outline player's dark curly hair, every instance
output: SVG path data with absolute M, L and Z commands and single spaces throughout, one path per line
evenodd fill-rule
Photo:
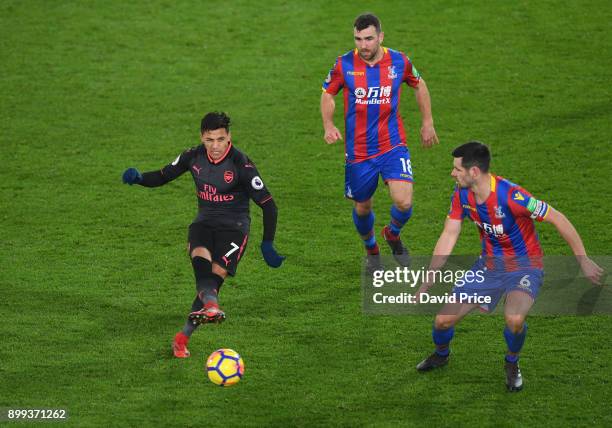
M 230 117 L 226 113 L 222 112 L 210 112 L 204 116 L 201 122 L 201 133 L 204 133 L 206 131 L 211 131 L 223 128 L 228 132 L 230 128 Z
M 483 172 L 488 173 L 491 159 L 490 149 L 484 144 L 478 141 L 471 141 L 456 148 L 452 153 L 453 157 L 458 158 L 462 158 L 462 167 L 468 169 L 474 166 L 478 167 Z
M 378 17 L 371 13 L 364 13 L 359 16 L 355 19 L 354 28 L 358 31 L 362 31 L 370 26 L 374 26 L 376 30 L 377 34 L 381 32 L 381 23 Z

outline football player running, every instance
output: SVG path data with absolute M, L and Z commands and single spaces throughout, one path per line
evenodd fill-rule
M 353 30 L 355 48 L 338 57 L 322 87 L 323 91 L 320 103 L 325 140 L 329 145 L 343 138 L 334 124 L 335 97 L 342 88 L 344 95 L 345 140 L 345 196 L 354 202 L 353 221 L 365 247 L 367 258 L 367 270 L 371 272 L 382 268 L 379 249 L 373 228 L 374 224 L 373 198 L 380 175 L 388 187 L 393 203 L 390 210 L 390 222 L 382 229 L 382 236 L 388 244 L 397 262 L 404 267 L 410 264 L 409 254 L 400 237 L 400 232 L 411 217 L 413 204 L 413 172 L 403 122 L 399 112 L 401 90 L 404 82 L 413 88 L 421 114 L 421 140 L 424 147 L 430 147 L 438 142 L 431 111 L 431 102 L 427 85 L 405 53 L 382 46 L 384 36 L 379 19 L 375 15 L 367 13 L 356 18 Z

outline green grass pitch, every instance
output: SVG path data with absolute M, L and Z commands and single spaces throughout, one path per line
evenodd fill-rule
M 66 408 L 71 426 L 469 426 L 611 426 L 612 372 L 609 317 L 533 317 L 522 359 L 525 391 L 511 395 L 504 391 L 502 318 L 471 316 L 457 328 L 451 365 L 438 372 L 419 376 L 413 366 L 431 350 L 431 316 L 363 316 L 359 283 L 361 245 L 352 226 L 350 204 L 343 199 L 343 148 L 324 144 L 319 111 L 320 86 L 336 56 L 352 48 L 352 19 L 370 8 L 382 19 L 386 46 L 407 52 L 429 85 L 440 146 L 424 151 L 417 142 L 420 117 L 411 90 L 405 86 L 402 105 L 416 177 L 415 214 L 404 233 L 413 254 L 430 254 L 442 227 L 452 186 L 450 149 L 469 139 L 480 139 L 493 147 L 494 172 L 514 180 L 565 213 L 581 233 L 590 254 L 610 254 L 610 176 L 612 12 L 607 1 L 427 2 L 231 1 L 227 2 L 9 1 L 0 2 L 0 214 L 2 218 L 1 260 L 0 399 L 1 408 Z M 258 250 L 261 227 L 261 211 L 253 205 L 251 242 L 236 277 L 225 284 L 220 297 L 229 319 L 224 325 L 197 330 L 191 341 L 192 359 L 174 360 L 169 345 L 190 307 L 194 286 L 186 250 L 186 230 L 196 211 L 192 182 L 188 175 L 158 190 L 120 184 L 122 170 L 133 165 L 144 171 L 158 168 L 198 142 L 199 118 L 209 110 L 225 110 L 232 116 L 234 142 L 255 161 L 280 207 L 276 247 L 288 258 L 280 270 L 267 269 Z M 202 368 L 207 354 L 220 347 L 234 348 L 245 358 L 246 376 L 235 388 L 221 389 L 209 383 Z M 551 225 L 537 225 L 547 254 L 569 254 L 569 250 Z M 475 229 L 466 223 L 456 253 L 469 254 L 479 249 Z M 381 185 L 375 199 L 378 231 L 388 220 L 389 196 Z M 336 124 L 342 128 L 341 100 L 338 96 Z

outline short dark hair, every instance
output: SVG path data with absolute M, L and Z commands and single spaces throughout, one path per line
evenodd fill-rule
M 490 149 L 484 144 L 478 141 L 471 141 L 456 148 L 452 153 L 453 157 L 458 158 L 462 158 L 462 167 L 468 169 L 474 166 L 478 167 L 483 172 L 488 173 L 491 159 Z
M 357 31 L 361 31 L 371 26 L 375 27 L 377 33 L 381 33 L 381 24 L 379 18 L 375 15 L 371 13 L 365 13 L 358 16 L 355 20 L 354 27 Z
M 228 132 L 230 127 L 230 119 L 225 112 L 211 112 L 206 114 L 201 121 L 201 131 L 202 135 L 205 131 L 211 131 L 223 128 Z

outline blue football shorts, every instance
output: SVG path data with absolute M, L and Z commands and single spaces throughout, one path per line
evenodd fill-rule
M 479 304 L 481 310 L 487 312 L 493 312 L 504 295 L 513 291 L 520 291 L 528 294 L 535 300 L 536 299 L 543 280 L 543 270 L 536 268 L 527 268 L 519 270 L 511 271 L 488 270 L 482 267 L 481 263 L 477 262 L 470 270 L 473 274 L 465 274 L 464 278 L 456 281 L 452 291 L 459 303 L 470 303 L 469 296 L 490 297 L 490 302 Z
M 409 150 L 406 146 L 396 146 L 395 148 L 379 156 L 356 163 L 347 163 L 345 166 L 345 196 L 348 198 L 358 202 L 363 202 L 369 200 L 373 195 L 377 189 L 379 174 L 386 183 L 393 180 L 414 182 Z

